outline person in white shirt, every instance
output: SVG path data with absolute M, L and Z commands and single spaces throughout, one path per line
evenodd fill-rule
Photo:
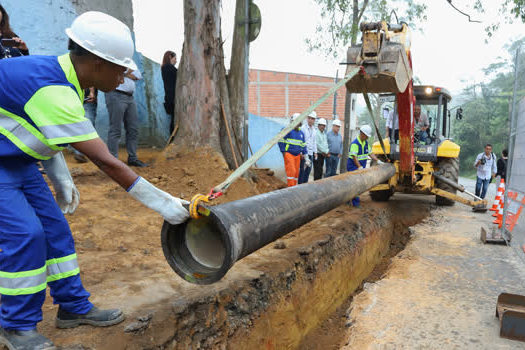
M 497 160 L 495 156 L 492 152 L 492 144 L 487 144 L 483 153 L 478 154 L 474 163 L 474 167 L 477 168 L 477 178 L 475 192 L 476 196 L 484 199 L 486 195 L 488 187 L 492 178 L 494 177 L 497 172 Z
M 118 149 L 121 132 L 121 126 L 123 122 L 126 130 L 126 147 L 128 155 L 127 163 L 131 166 L 142 167 L 149 165 L 139 160 L 136 153 L 138 144 L 138 116 L 136 104 L 133 96 L 135 89 L 135 81 L 142 79 L 142 76 L 138 70 L 134 71 L 128 69 L 125 73 L 124 78 L 124 82 L 118 86 L 115 90 L 105 93 L 106 104 L 109 114 L 110 123 L 109 128 L 107 145 L 110 152 L 118 159 Z
M 302 131 L 305 137 L 305 141 L 307 149 L 307 155 L 304 155 L 303 161 L 301 160 L 299 177 L 298 184 L 307 183 L 309 178 L 313 162 L 317 157 L 316 130 L 315 126 L 314 126 L 317 116 L 315 111 L 312 111 L 307 118 L 307 122 L 301 127 L 301 131 Z
M 388 117 L 386 121 L 386 137 L 389 138 L 391 143 L 396 143 L 399 139 L 399 119 L 397 111 L 397 108 L 393 109 L 395 110 L 390 111 Z

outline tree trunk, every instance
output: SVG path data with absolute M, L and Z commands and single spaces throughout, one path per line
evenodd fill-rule
M 245 42 L 247 33 L 245 33 L 245 26 L 242 24 L 245 19 L 245 14 L 246 0 L 237 0 L 234 25 L 234 31 L 232 45 L 230 69 L 228 76 L 228 83 L 231 111 L 232 128 L 235 128 L 235 132 L 240 139 L 243 135 L 244 107 L 244 91 L 245 87 L 244 72 L 246 62 L 245 58 L 248 53 L 246 49 Z M 241 143 L 241 139 L 237 140 Z
M 179 132 L 175 143 L 190 147 L 198 147 L 209 146 L 223 154 L 231 169 L 234 163 L 227 136 L 220 138 L 224 134 L 224 125 L 221 107 L 222 101 L 225 111 L 229 111 L 229 101 L 227 89 L 221 33 L 220 8 L 220 0 L 201 1 L 197 0 L 184 0 L 184 21 L 185 35 L 182 53 L 178 71 L 175 104 L 175 115 L 180 119 Z M 225 118 L 231 123 L 228 113 Z

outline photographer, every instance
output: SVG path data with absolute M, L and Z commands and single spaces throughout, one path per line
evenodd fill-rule
M 25 42 L 18 37 L 11 29 L 9 21 L 9 17 L 5 9 L 0 5 L 0 59 L 8 58 L 13 57 L 25 56 L 29 55 L 29 51 Z
M 485 198 L 487 190 L 492 178 L 494 177 L 497 171 L 496 161 L 496 157 L 492 152 L 492 145 L 488 143 L 485 147 L 485 151 L 477 156 L 474 165 L 475 168 L 477 168 L 477 177 L 475 195 L 483 199 Z

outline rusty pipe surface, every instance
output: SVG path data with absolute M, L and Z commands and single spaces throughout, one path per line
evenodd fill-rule
M 197 284 L 211 284 L 221 279 L 233 265 L 237 261 L 292 231 L 377 185 L 386 181 L 395 175 L 395 167 L 390 164 L 383 164 L 365 170 L 347 173 L 317 181 L 275 191 L 215 206 L 203 206 L 207 214 L 199 219 L 191 219 L 182 224 L 174 225 L 164 222 L 161 234 L 163 252 L 169 264 L 176 273 L 189 282 Z

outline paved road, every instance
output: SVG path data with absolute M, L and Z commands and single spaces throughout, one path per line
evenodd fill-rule
M 366 284 L 363 291 L 354 298 L 351 314 L 353 325 L 349 330 L 348 345 L 342 348 L 346 350 L 364 349 L 525 349 L 525 343 L 499 338 L 499 323 L 495 315 L 497 296 L 504 291 L 512 293 L 524 294 L 525 276 L 525 264 L 515 253 L 514 249 L 505 246 L 484 245 L 479 241 L 480 225 L 490 225 L 492 218 L 489 213 L 472 213 L 467 206 L 457 205 L 435 209 L 427 221 L 414 227 L 413 239 L 402 252 L 395 257 L 385 277 L 376 283 Z M 473 185 L 464 181 L 465 186 Z

